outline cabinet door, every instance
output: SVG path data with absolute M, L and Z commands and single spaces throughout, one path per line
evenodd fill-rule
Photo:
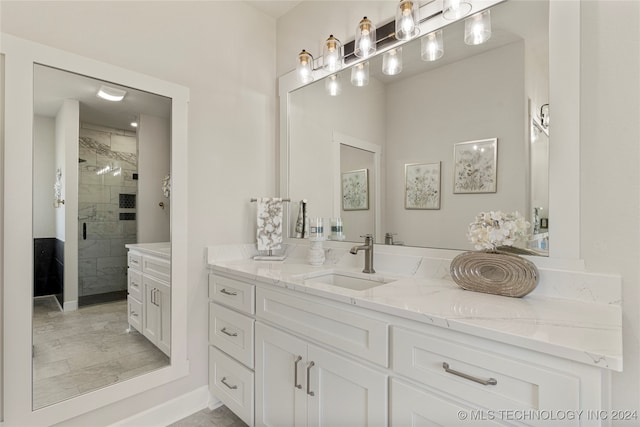
M 256 321 L 255 330 L 255 422 L 257 426 L 304 426 L 306 422 L 306 385 L 305 381 L 306 369 L 305 361 L 307 345 L 302 341 L 290 335 L 260 323 Z
M 155 301 L 157 290 L 155 280 L 143 276 L 144 297 L 143 298 L 143 320 L 142 324 L 143 330 L 143 334 L 148 340 L 157 345 L 159 324 L 159 306 L 156 305 Z
M 393 378 L 390 387 L 390 427 L 432 427 L 465 425 L 497 427 L 506 425 L 501 423 L 488 411 L 475 410 L 436 393 L 415 387 Z
M 171 337 L 171 290 L 170 286 L 164 283 L 157 283 L 156 286 L 157 291 L 155 297 L 155 301 L 158 306 L 158 310 L 159 318 L 158 322 L 157 341 L 156 345 L 166 354 L 170 357 Z
M 332 427 L 339 426 L 387 426 L 387 375 L 348 359 L 312 345 L 308 345 L 307 361 L 314 364 L 309 373 L 308 418 L 308 425 Z

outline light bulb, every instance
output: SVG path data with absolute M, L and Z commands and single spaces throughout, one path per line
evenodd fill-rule
M 304 84 L 308 83 L 313 81 L 313 57 L 307 51 L 303 49 L 298 56 L 298 61 L 296 69 L 297 73 L 297 77 L 300 82 Z
M 331 34 L 326 41 L 323 48 L 323 67 L 326 71 L 331 72 L 336 72 L 342 68 L 342 43 Z
M 355 56 L 364 58 L 374 54 L 376 51 L 376 29 L 372 22 L 365 16 L 360 22 L 356 30 L 356 35 L 354 53 Z
M 400 47 L 387 51 L 383 56 L 383 63 L 382 70 L 384 74 L 389 75 L 394 75 L 399 74 L 402 70 L 402 48 Z
M 465 19 L 465 31 L 464 40 L 467 45 L 478 45 L 484 43 L 490 39 L 491 35 L 491 28 L 490 11 L 488 9 Z
M 456 20 L 464 16 L 470 12 L 472 8 L 470 2 L 463 0 L 444 0 L 443 5 L 443 18 L 449 20 Z
M 427 35 L 421 39 L 421 56 L 422 60 L 427 61 L 435 61 L 443 56 L 444 51 L 443 42 L 443 37 L 442 30 L 438 30 Z
M 351 82 L 354 86 L 361 87 L 366 86 L 369 82 L 369 62 L 363 62 L 365 63 L 360 63 L 353 66 L 351 74 Z
M 398 40 L 407 40 L 417 35 L 419 31 L 418 26 L 419 20 L 418 16 L 419 10 L 417 2 L 406 0 L 401 0 L 396 14 L 395 29 L 395 38 Z
M 327 92 L 330 96 L 338 96 L 342 91 L 341 79 L 339 74 L 335 74 L 328 77 L 325 81 L 325 88 Z

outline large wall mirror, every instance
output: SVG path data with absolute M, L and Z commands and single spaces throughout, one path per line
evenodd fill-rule
M 33 321 L 33 408 L 37 409 L 169 365 L 169 357 L 140 332 L 128 326 L 127 285 L 127 244 L 154 243 L 170 245 L 170 200 L 162 189 L 164 178 L 170 174 L 170 151 L 171 98 L 38 64 L 34 68 L 33 179 L 34 296 Z
M 421 60 L 421 35 L 401 47 L 402 71 L 394 76 L 382 73 L 383 53 L 368 61 L 369 83 L 359 88 L 352 83 L 352 68 L 347 68 L 336 74 L 341 92 L 332 96 L 327 77 L 321 76 L 312 83 L 289 92 L 287 132 L 288 140 L 288 196 L 292 199 L 289 232 L 291 237 L 298 210 L 297 200 L 306 199 L 311 217 L 341 218 L 346 241 L 360 241 L 363 233 L 373 233 L 378 244 L 391 243 L 412 246 L 462 250 L 473 249 L 466 236 L 467 226 L 480 211 L 517 211 L 531 223 L 532 240 L 520 243 L 530 254 L 548 255 L 548 226 L 553 223 L 549 207 L 549 126 L 539 112 L 545 104 L 544 116 L 549 103 L 549 1 L 506 1 L 490 8 L 492 36 L 485 44 L 470 46 L 464 43 L 464 19 L 443 27 L 444 56 L 433 62 Z M 363 169 L 368 171 L 367 193 L 369 203 L 356 210 L 345 209 L 344 174 Z M 481 176 L 483 168 L 495 167 L 494 176 Z M 371 160 L 380 155 L 379 166 Z M 475 155 L 483 149 L 487 154 Z
M 4 416 L 6 425 L 51 425 L 181 378 L 188 374 L 186 315 L 186 144 L 188 92 L 186 88 L 131 71 L 2 34 L 2 52 L 5 56 L 5 174 L 21 178 L 6 180 L 5 197 L 12 202 L 5 205 L 5 251 L 4 292 L 5 338 L 5 384 Z M 166 354 L 128 324 L 127 287 L 127 245 L 145 243 L 165 245 L 171 261 L 170 348 Z M 122 102 L 109 101 L 96 96 L 100 88 L 110 94 L 125 92 Z M 171 193 L 163 192 L 164 180 L 171 175 Z

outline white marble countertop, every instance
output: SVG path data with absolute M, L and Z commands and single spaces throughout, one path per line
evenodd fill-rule
M 126 248 L 140 251 L 153 255 L 168 259 L 171 255 L 171 242 L 158 242 L 156 243 L 148 243 L 126 244 L 125 246 Z
M 465 333 L 599 367 L 616 371 L 622 371 L 622 313 L 619 305 L 595 303 L 530 294 L 522 298 L 511 298 L 462 290 L 453 281 L 442 278 L 432 278 L 404 276 L 379 271 L 372 276 L 396 280 L 362 291 L 352 290 L 313 281 L 310 277 L 321 271 L 333 270 L 359 274 L 361 269 L 346 266 L 328 265 L 314 267 L 298 259 L 275 262 L 245 260 L 221 260 L 209 261 L 212 271 L 230 274 L 254 281 L 309 294 Z

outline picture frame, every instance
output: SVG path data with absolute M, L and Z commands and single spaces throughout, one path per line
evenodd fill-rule
M 405 164 L 405 175 L 404 208 L 408 210 L 435 210 L 440 209 L 441 181 L 441 162 L 423 163 Z
M 497 137 L 488 139 L 464 142 L 454 144 L 454 179 L 453 194 L 459 194 L 482 193 L 497 193 L 497 163 L 498 141 Z
M 342 208 L 344 211 L 365 210 L 369 210 L 369 194 L 368 169 L 360 169 L 342 173 Z

